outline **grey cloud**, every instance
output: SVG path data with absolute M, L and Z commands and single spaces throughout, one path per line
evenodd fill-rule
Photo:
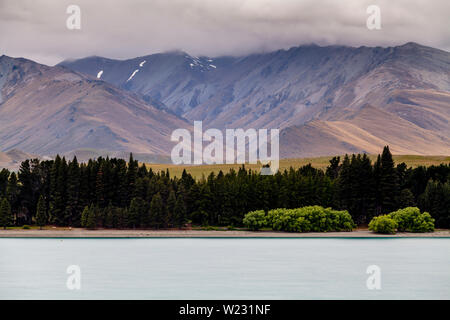
M 0 46 L 1 54 L 26 57 L 47 64 L 54 64 L 66 58 L 76 58 L 92 55 L 100 55 L 115 58 L 128 58 L 163 51 L 178 49 L 197 55 L 235 55 L 274 50 L 312 42 L 322 45 L 338 44 L 358 46 L 362 45 L 381 46 L 397 45 L 412 41 L 446 50 L 450 50 L 450 33 L 449 24 L 450 2 L 446 0 L 340 0 L 178 0 L 68 0 L 0 0 Z M 366 7 L 372 4 L 380 5 L 383 29 L 370 32 L 366 27 Z M 66 7 L 71 4 L 80 5 L 82 16 L 82 29 L 74 31 L 66 29 Z

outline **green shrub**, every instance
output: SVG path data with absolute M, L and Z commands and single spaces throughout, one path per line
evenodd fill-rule
M 248 213 L 244 216 L 243 223 L 246 226 L 250 229 L 255 231 L 260 229 L 266 226 L 266 218 L 265 213 L 262 209 L 257 211 L 253 211 Z
M 387 215 L 383 215 L 375 217 L 374 217 L 369 224 L 369 230 L 370 230 L 377 233 L 388 234 L 395 234 L 398 226 L 398 223 L 393 219 Z
M 369 230 L 379 233 L 386 233 L 393 234 L 397 231 L 402 232 L 434 232 L 434 220 L 428 212 L 421 213 L 419 208 L 415 207 L 408 207 L 389 213 L 391 214 L 374 217 L 369 224 Z
M 284 213 L 287 209 L 274 209 L 269 211 L 266 217 L 266 226 L 272 227 L 273 230 L 280 230 L 282 227 L 279 220 L 280 220 L 280 218 Z M 275 226 L 275 222 L 276 220 L 278 224 L 276 228 Z
M 351 231 L 355 226 L 350 214 L 346 211 L 337 211 L 330 208 L 325 208 L 318 206 L 309 206 L 307 207 L 292 209 L 278 209 L 270 210 L 265 217 L 263 211 L 256 211 L 248 213 L 244 219 L 244 224 L 253 230 L 257 230 L 265 226 L 270 227 L 274 230 L 280 231 L 297 232 L 320 232 L 343 231 Z
M 398 224 L 398 231 L 403 232 L 434 232 L 434 223 L 435 221 L 428 212 L 421 213 L 419 208 L 415 207 L 408 207 L 403 209 L 398 210 L 389 214 L 390 217 L 395 220 Z
M 28 230 L 32 228 L 28 225 L 24 225 L 23 224 L 22 229 L 25 229 Z

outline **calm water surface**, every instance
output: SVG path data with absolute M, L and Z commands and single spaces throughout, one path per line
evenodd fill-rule
M 0 239 L 0 299 L 450 299 L 450 239 Z M 381 290 L 368 290 L 366 284 L 367 277 L 366 270 L 369 265 L 378 265 L 381 270 Z M 66 272 L 68 265 L 78 265 L 81 270 L 81 290 L 69 290 L 65 284 L 69 276 Z

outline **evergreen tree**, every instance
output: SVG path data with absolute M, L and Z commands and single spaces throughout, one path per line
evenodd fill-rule
M 81 215 L 81 225 L 84 229 L 85 228 L 87 227 L 87 223 L 90 210 L 89 206 L 85 206 L 85 207 Z
M 147 195 L 148 191 L 149 180 L 148 177 L 138 177 L 136 181 L 135 197 L 137 197 L 141 199 L 145 199 Z
M 13 218 L 11 210 L 11 207 L 7 199 L 5 198 L 3 198 L 0 204 L 0 227 L 3 227 L 4 229 L 13 222 Z
M 103 164 L 102 164 L 99 169 L 96 176 L 96 189 L 95 187 L 96 195 L 96 204 L 101 208 L 103 208 L 105 204 L 105 200 L 104 183 L 103 168 Z
M 326 175 L 330 177 L 331 179 L 335 179 L 337 178 L 339 174 L 340 164 L 340 157 L 338 156 L 339 157 L 334 157 L 329 161 L 330 163 L 326 170 Z
M 19 205 L 22 215 L 26 216 L 25 220 L 27 222 L 31 221 L 31 209 L 33 206 L 33 200 L 34 202 L 33 195 L 33 175 L 31 169 L 30 160 L 26 160 L 21 163 L 21 165 L 19 169 L 18 176 L 20 182 L 19 195 Z
M 338 179 L 338 197 L 340 204 L 340 208 L 349 210 L 351 206 L 352 192 L 351 169 L 350 157 L 346 154 L 343 161 L 340 171 Z
M 73 226 L 79 225 L 80 221 L 80 216 L 79 216 L 81 209 L 79 198 L 80 194 L 80 188 L 81 178 L 80 169 L 76 156 L 73 160 L 68 166 L 67 181 L 67 200 L 65 209 L 64 220 L 66 225 Z
M 425 189 L 426 188 L 429 181 L 428 172 L 427 168 L 423 166 L 419 166 L 412 171 L 409 178 L 408 186 L 411 191 L 416 199 L 418 199 L 420 195 L 424 193 Z
M 176 204 L 177 198 L 176 200 L 175 192 L 172 190 L 171 189 L 167 202 L 167 208 L 165 217 L 164 222 L 166 227 L 167 227 L 174 224 L 174 209 Z
M 282 181 L 280 186 L 279 188 L 279 192 L 277 202 L 277 207 L 282 208 L 291 208 L 290 203 L 290 193 L 288 188 L 286 185 L 285 181 Z
M 127 208 L 115 208 L 114 213 L 116 224 L 118 228 L 126 228 L 128 225 L 128 212 Z
M 42 227 L 46 225 L 47 221 L 46 203 L 44 197 L 41 195 L 38 202 L 37 206 L 36 219 L 36 223 L 42 230 Z
M 134 160 L 132 153 L 130 153 L 126 178 L 127 184 L 127 189 L 128 195 L 127 202 L 130 203 L 132 198 L 136 197 L 135 192 L 137 175 L 138 167 L 138 162 Z
M 356 169 L 355 176 L 352 178 L 355 184 L 354 209 L 353 215 L 354 219 L 358 224 L 369 223 L 372 218 L 375 214 L 374 206 L 375 202 L 375 183 L 373 173 L 373 168 L 370 160 L 365 153 L 362 157 L 358 155 L 356 159 Z
M 187 173 L 186 169 L 183 169 L 181 180 L 182 181 L 180 181 L 186 191 L 190 189 L 195 183 L 195 181 L 190 174 Z
M 10 174 L 8 169 L 2 169 L 0 172 L 0 197 L 2 197 L 2 198 L 6 196 L 7 187 Z
M 91 207 L 88 212 L 88 214 L 86 222 L 86 228 L 89 229 L 95 229 L 97 226 L 97 222 L 96 211 L 94 207 Z
M 381 156 L 382 155 L 378 154 L 377 159 L 374 165 L 373 171 L 373 175 L 375 187 L 374 186 L 375 194 L 375 203 L 374 212 L 375 216 L 377 216 L 381 214 L 382 210 L 382 196 L 380 192 L 381 169 Z
M 50 222 L 57 225 L 64 225 L 67 223 L 64 216 L 66 204 L 65 199 L 66 195 L 67 164 L 65 158 L 61 158 L 57 156 L 51 170 L 50 208 Z
M 114 189 L 115 191 L 115 195 L 113 199 L 113 205 L 123 208 L 128 206 L 128 189 L 127 168 L 126 163 L 123 159 L 119 159 L 114 169 L 115 175 L 115 182 L 114 180 L 115 185 Z
M 416 203 L 414 197 L 412 193 L 409 188 L 408 190 L 407 188 L 402 190 L 401 191 L 398 198 L 398 206 L 401 208 L 412 207 L 416 206 Z
M 9 178 L 9 180 L 6 191 L 6 196 L 11 205 L 12 209 L 13 212 L 17 212 L 18 207 L 19 191 L 17 176 L 15 172 L 12 172 Z
M 157 194 L 153 196 L 150 206 L 149 211 L 149 221 L 151 226 L 154 227 L 159 228 L 162 222 L 163 208 L 163 204 L 161 196 L 158 192 Z
M 105 225 L 103 225 L 107 228 L 114 228 L 116 227 L 114 214 L 113 209 L 113 207 L 109 207 L 105 208 Z
M 133 198 L 131 201 L 130 206 L 128 212 L 128 222 L 130 227 L 135 228 L 139 227 L 140 226 L 140 222 L 141 210 L 142 209 L 141 205 L 141 201 L 137 198 Z
M 436 227 L 441 228 L 450 228 L 450 181 L 443 183 L 436 181 L 430 180 L 428 183 L 424 192 L 419 199 L 419 207 L 424 211 L 429 212 L 436 221 Z
M 184 201 L 181 195 L 176 199 L 176 201 L 173 212 L 174 216 L 174 225 L 179 228 L 183 227 L 187 221 L 186 216 L 186 209 Z
M 148 172 L 147 168 L 145 164 L 143 164 L 139 167 L 137 175 L 140 179 L 141 178 L 147 177 L 148 173 Z
M 383 213 L 389 213 L 397 209 L 397 199 L 399 192 L 399 186 L 397 172 L 394 167 L 394 162 L 390 151 L 388 146 L 385 146 L 382 153 L 381 157 L 380 180 L 379 190 L 381 197 L 381 205 Z

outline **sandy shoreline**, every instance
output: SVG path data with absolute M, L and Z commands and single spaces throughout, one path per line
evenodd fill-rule
M 88 230 L 80 228 L 72 229 L 44 229 L 46 230 L 31 229 L 27 230 L 23 229 L 0 230 L 0 238 L 377 238 L 381 237 L 398 238 L 430 238 L 443 237 L 450 238 L 450 230 L 438 230 L 432 233 L 399 233 L 395 235 L 386 235 L 376 234 L 367 230 L 358 230 L 351 232 L 308 233 L 292 233 L 284 232 L 262 231 L 255 232 L 249 231 L 232 231 L 176 230 L 114 230 L 108 229 Z

